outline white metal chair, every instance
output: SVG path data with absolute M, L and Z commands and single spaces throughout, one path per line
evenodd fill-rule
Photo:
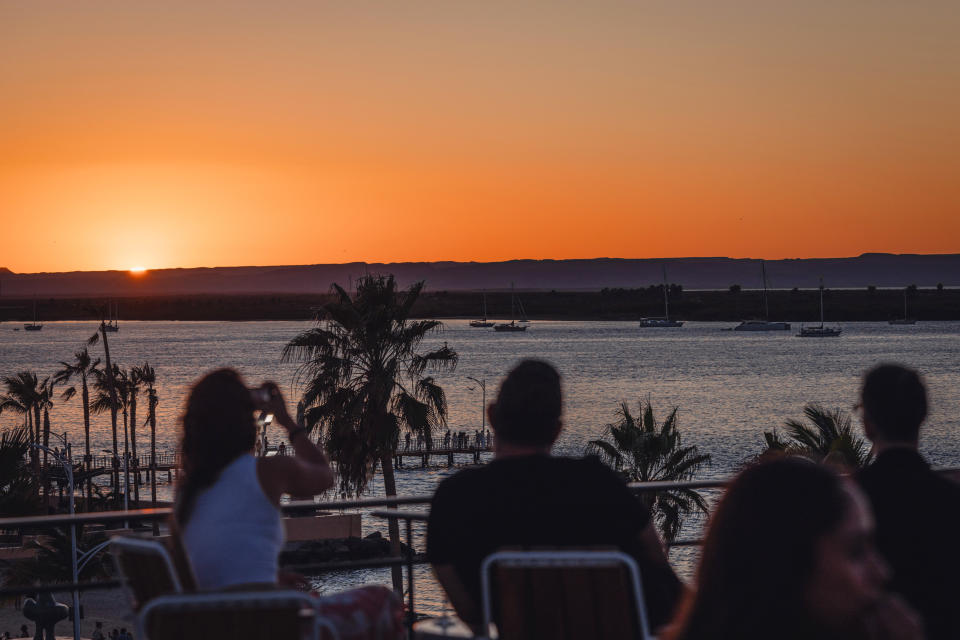
M 119 575 L 126 586 L 131 597 L 131 606 L 135 612 L 141 608 L 149 601 L 159 596 L 182 593 L 183 589 L 170 556 L 165 546 L 161 542 L 130 537 L 118 536 L 111 539 L 109 544 L 110 552 Z
M 648 640 L 652 638 L 638 568 L 634 559 L 619 551 L 558 551 L 505 551 L 492 554 L 483 561 L 481 572 L 483 616 L 484 628 L 489 629 L 492 622 L 496 623 L 500 640 L 540 640 L 590 640 Z
M 212 638 L 229 638 L 233 640 L 340 640 L 334 625 L 316 613 L 314 598 L 302 592 L 289 590 L 270 590 L 245 592 L 226 592 L 162 596 L 151 601 L 139 612 L 138 625 L 147 640 L 208 640 Z

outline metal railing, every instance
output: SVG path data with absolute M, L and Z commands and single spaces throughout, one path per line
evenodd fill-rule
M 404 520 L 407 550 L 400 556 L 391 556 L 370 560 L 358 560 L 291 565 L 287 566 L 304 571 L 320 572 L 404 566 L 407 572 L 406 583 L 408 610 L 408 626 L 413 624 L 415 613 L 414 580 L 414 566 L 422 561 L 417 559 L 414 549 L 413 522 L 427 522 L 430 514 L 420 511 L 405 511 L 397 508 L 405 506 L 430 504 L 433 495 L 416 495 L 388 498 L 375 498 L 316 502 L 312 500 L 291 501 L 280 505 L 284 514 L 296 514 L 362 509 L 370 510 L 368 514 L 376 518 Z M 75 534 L 77 527 L 96 524 L 101 525 L 135 522 L 139 523 L 160 522 L 169 519 L 173 509 L 167 508 L 133 510 L 0 518 L 0 531 L 32 532 L 68 526 Z M 62 583 L 0 588 L 0 598 L 30 594 L 68 591 L 75 592 L 115 588 L 122 585 L 117 579 L 99 581 Z M 705 480 L 634 483 L 627 485 L 635 493 L 681 489 L 723 489 L 730 481 L 729 477 Z M 682 539 L 669 542 L 669 547 L 700 545 L 701 539 Z M 956 476 L 960 474 L 960 469 L 950 468 L 936 471 Z M 74 541 L 72 551 L 76 558 L 77 549 Z

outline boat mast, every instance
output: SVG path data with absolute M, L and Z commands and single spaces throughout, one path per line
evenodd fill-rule
M 820 293 L 820 311 L 821 327 L 823 326 L 824 322 L 823 294 L 824 288 L 823 282 L 823 278 L 821 276 L 820 281 L 820 287 L 819 285 Z
M 763 296 L 765 311 L 765 318 L 769 323 L 769 311 L 767 291 L 767 281 L 765 269 L 765 262 L 761 259 L 762 276 L 763 292 Z
M 514 288 L 514 284 L 515 283 L 511 282 L 511 324 L 515 324 L 515 303 Z
M 484 322 L 488 321 L 487 320 L 487 313 L 486 296 L 484 291 L 482 294 L 482 300 L 483 310 L 482 317 Z
M 904 318 L 906 321 L 907 317 L 907 289 L 905 288 L 903 293 L 904 295 Z
M 665 264 L 663 266 L 662 264 L 663 276 L 664 303 L 665 309 L 665 320 L 669 321 L 668 295 L 668 289 Z

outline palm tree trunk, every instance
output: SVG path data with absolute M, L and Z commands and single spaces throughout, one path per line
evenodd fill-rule
M 140 478 L 139 461 L 137 453 L 136 438 L 136 415 L 137 401 L 136 396 L 131 392 L 130 403 L 130 428 L 131 450 L 131 458 L 133 462 L 133 472 L 134 498 L 135 508 L 139 509 L 139 482 Z
M 387 497 L 396 497 L 397 493 L 392 457 L 389 452 L 381 457 L 380 461 L 383 473 L 385 493 Z M 388 519 L 388 531 L 390 543 L 391 556 L 396 558 L 401 556 L 401 546 L 399 528 L 399 523 L 397 519 Z M 391 569 L 393 587 L 396 592 L 402 596 L 403 586 L 402 566 L 394 565 Z M 389 509 L 397 509 L 396 505 L 388 505 Z
M 49 410 L 45 406 L 43 414 L 43 443 L 44 447 L 49 447 L 49 442 L 50 429 Z M 45 472 L 44 489 L 45 496 L 48 496 L 50 492 L 50 481 L 48 469 L 48 453 L 45 448 L 43 454 L 44 453 L 43 460 Z
M 87 479 L 87 503 L 86 507 L 87 511 L 92 510 L 92 475 L 90 475 L 92 470 L 92 459 L 91 454 L 90 431 L 89 397 L 85 370 L 81 375 L 82 387 L 82 397 L 84 424 L 85 446 L 84 466 L 88 474 Z
M 156 395 L 154 390 L 150 388 L 149 395 L 148 413 L 151 432 L 150 474 L 151 480 L 151 507 L 156 509 L 157 503 L 156 470 L 156 416 L 155 409 L 157 401 Z M 153 526 L 154 530 L 154 535 L 159 535 L 159 522 L 154 520 Z
M 46 484 L 45 479 L 41 481 L 41 477 L 46 477 L 46 460 L 41 467 L 39 449 L 35 448 L 36 455 L 35 458 L 35 465 L 38 476 L 38 481 L 40 481 L 44 489 L 43 496 L 44 504 L 45 511 L 47 507 L 47 501 Z M 34 419 L 34 442 L 37 446 L 41 444 L 41 411 L 39 401 L 33 405 Z
M 109 349 L 107 336 L 104 323 L 102 321 L 100 329 L 104 347 L 106 366 L 106 372 L 111 401 L 111 421 L 113 445 L 113 457 L 114 463 L 118 458 L 117 423 L 117 416 L 118 402 Z M 118 490 L 120 482 L 119 477 L 119 466 L 114 466 L 112 475 L 114 491 Z

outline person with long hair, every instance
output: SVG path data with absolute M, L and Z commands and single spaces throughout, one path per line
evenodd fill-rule
M 181 448 L 183 472 L 178 485 L 174 510 L 175 520 L 199 590 L 220 590 L 285 587 L 310 588 L 303 577 L 279 571 L 279 554 L 285 539 L 280 506 L 281 495 L 312 496 L 331 488 L 335 478 L 326 456 L 309 438 L 306 430 L 291 417 L 279 388 L 272 381 L 250 390 L 237 372 L 229 368 L 209 372 L 191 388 L 183 418 Z M 373 586 L 317 599 L 317 610 L 337 625 L 341 638 L 395 638 L 401 630 L 402 606 L 394 593 L 385 587 Z M 285 429 L 295 455 L 256 457 L 254 453 L 257 436 L 256 411 L 273 414 L 276 423 Z
M 789 640 L 892 639 L 915 640 L 923 637 L 919 619 L 902 600 L 885 589 L 890 572 L 872 544 L 873 524 L 867 501 L 855 484 L 826 468 L 800 458 L 786 457 L 751 466 L 735 478 L 713 514 L 705 539 L 695 587 L 681 606 L 676 620 L 664 637 L 669 640 L 746 640 L 775 638 Z

